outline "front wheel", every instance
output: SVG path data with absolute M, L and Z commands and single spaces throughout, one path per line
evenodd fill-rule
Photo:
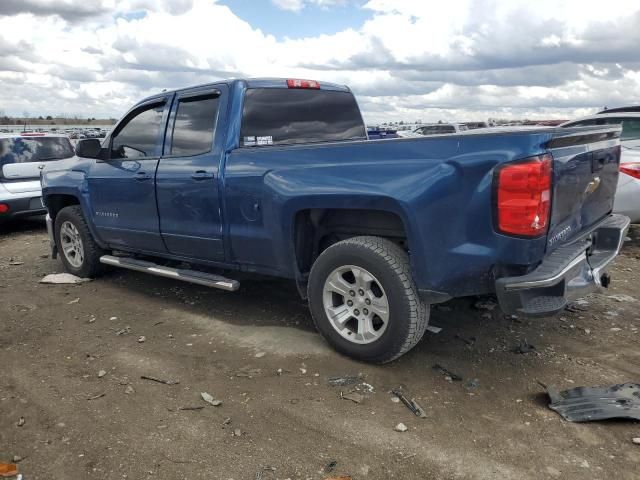
M 91 278 L 102 272 L 102 265 L 99 260 L 104 253 L 94 240 L 84 218 L 80 205 L 72 205 L 64 208 L 58 212 L 55 221 L 55 237 L 57 246 L 60 253 L 61 259 L 66 271 L 81 278 Z
M 329 343 L 339 352 L 359 360 L 375 363 L 386 363 L 399 357 L 415 346 L 424 334 L 428 321 L 429 307 L 420 299 L 411 275 L 408 255 L 398 246 L 387 239 L 369 236 L 359 236 L 339 242 L 324 250 L 312 267 L 309 279 L 308 290 L 309 305 L 316 327 Z

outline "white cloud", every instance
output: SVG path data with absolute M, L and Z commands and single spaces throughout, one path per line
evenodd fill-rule
M 387 120 L 485 119 L 490 116 L 571 118 L 602 106 L 631 103 L 640 97 L 640 9 L 637 0 L 582 1 L 530 0 L 459 0 L 455 2 L 427 2 L 420 0 L 369 0 L 363 7 L 372 16 L 362 25 L 338 33 L 307 38 L 280 40 L 237 17 L 229 8 L 212 0 L 97 0 L 1 0 L 0 19 L 0 104 L 6 112 L 19 114 L 26 110 L 39 114 L 76 113 L 82 117 L 119 116 L 136 100 L 166 88 L 174 88 L 231 77 L 250 76 L 302 77 L 349 84 L 356 93 L 366 119 L 372 123 Z M 281 8 L 304 13 L 306 4 L 328 8 L 346 2 L 342 0 L 273 0 Z

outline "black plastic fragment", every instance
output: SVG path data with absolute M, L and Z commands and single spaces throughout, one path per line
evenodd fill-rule
M 619 418 L 640 420 L 640 384 L 630 383 L 609 386 L 589 387 L 579 387 L 559 392 L 555 387 L 546 386 L 551 402 L 548 407 L 559 413 L 565 420 L 575 422 L 583 422 Z
M 444 367 L 439 364 L 435 364 L 432 368 L 433 368 L 433 370 L 454 381 L 461 381 L 462 377 L 450 371 Z

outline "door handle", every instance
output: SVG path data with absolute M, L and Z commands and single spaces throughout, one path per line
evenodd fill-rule
M 207 172 L 203 170 L 199 170 L 192 174 L 191 177 L 195 180 L 199 181 L 201 180 L 212 179 L 214 178 L 214 174 L 210 172 Z
M 144 181 L 152 179 L 152 176 L 148 174 L 145 172 L 138 172 L 134 177 L 136 181 Z

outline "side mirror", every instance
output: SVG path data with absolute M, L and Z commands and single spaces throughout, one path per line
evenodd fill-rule
M 101 157 L 101 143 L 99 139 L 93 138 L 83 139 L 78 141 L 75 148 L 76 154 L 79 157 L 98 159 Z

